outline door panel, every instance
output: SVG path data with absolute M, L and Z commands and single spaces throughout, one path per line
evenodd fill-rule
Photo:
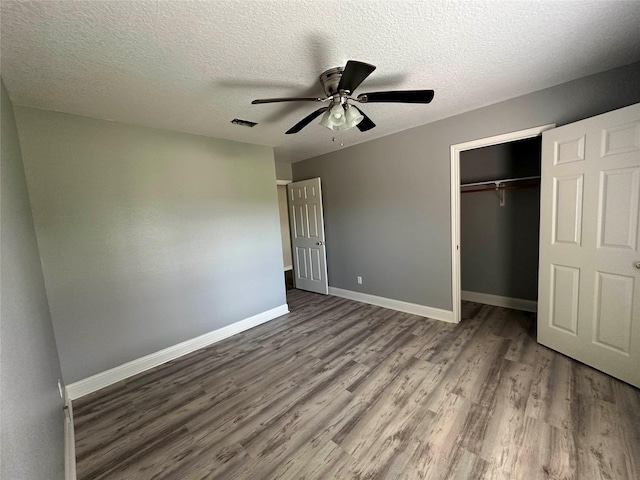
M 304 238 L 306 234 L 304 229 L 305 225 L 304 218 L 304 206 L 300 205 L 292 207 L 291 224 L 291 228 L 294 238 Z
M 638 211 L 640 199 L 639 195 L 640 185 L 640 168 L 629 168 L 624 169 L 604 171 L 601 173 L 600 184 L 598 223 L 598 247 L 622 248 L 634 250 L 637 246 L 636 242 L 638 229 Z
M 308 229 L 308 237 L 312 239 L 319 239 L 318 222 L 319 224 L 318 206 L 315 204 L 307 205 L 307 209 L 308 223 L 307 221 Z
M 552 307 L 551 311 L 550 324 L 553 327 L 575 336 L 577 332 L 578 308 L 579 278 L 580 270 L 575 268 L 557 265 L 552 265 L 551 286 L 551 303 Z
M 295 247 L 296 254 L 296 258 L 295 271 L 297 277 L 304 279 L 308 279 L 308 274 L 307 270 L 308 262 L 306 257 L 307 255 L 307 248 Z
M 564 243 L 580 245 L 582 233 L 581 221 L 582 223 L 583 179 L 583 175 L 572 175 L 560 178 L 554 178 L 554 197 L 553 201 L 554 211 L 554 222 L 553 239 L 554 243 Z
M 640 269 L 635 266 L 640 260 L 638 241 L 640 218 L 640 103 L 555 129 L 543 132 L 538 329 L 538 342 L 632 384 L 640 387 Z
M 288 185 L 292 242 L 295 253 L 294 280 L 296 288 L 307 290 L 319 293 L 328 294 L 328 284 L 326 264 L 326 257 L 321 189 L 319 178 L 295 182 Z
M 602 156 L 622 154 L 622 153 L 638 151 L 640 147 L 640 125 L 634 122 L 610 128 L 606 128 L 602 130 L 603 137 L 602 146 Z
M 629 354 L 629 341 L 631 337 L 633 295 L 634 285 L 634 278 L 630 277 L 601 272 L 597 272 L 596 285 L 594 302 L 595 306 L 594 311 L 595 315 L 594 322 L 594 342 L 627 355 Z
M 554 144 L 554 165 L 570 163 L 584 160 L 585 146 L 585 136 L 582 135 L 575 138 L 570 137 L 556 142 Z

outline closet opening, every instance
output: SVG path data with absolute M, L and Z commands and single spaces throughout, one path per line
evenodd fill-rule
M 541 136 L 463 151 L 460 156 L 460 243 L 461 299 L 481 303 L 529 311 L 536 311 L 537 296 L 539 244 Z
M 459 322 L 461 301 L 465 300 L 529 311 L 536 311 L 537 299 L 540 190 L 541 132 L 554 126 L 549 125 L 451 146 L 452 186 L 452 289 L 454 321 Z

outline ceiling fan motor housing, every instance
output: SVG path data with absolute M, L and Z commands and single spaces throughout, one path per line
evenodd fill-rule
M 327 98 L 338 93 L 338 86 L 343 74 L 344 68 L 342 67 L 336 67 L 329 69 L 322 73 L 319 78 Z

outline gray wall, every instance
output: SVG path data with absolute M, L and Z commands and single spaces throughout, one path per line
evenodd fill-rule
M 16 107 L 16 114 L 52 319 L 65 380 L 70 383 L 287 303 L 285 297 L 274 160 L 271 148 L 173 132 L 150 129 L 66 114 Z
M 327 244 L 329 282 L 331 286 L 444 309 L 451 310 L 450 145 L 550 123 L 565 124 L 640 101 L 640 62 L 577 80 L 358 145 L 325 155 L 293 164 L 294 180 L 320 176 L 322 180 Z M 356 275 L 364 275 L 363 285 L 356 285 Z
M 484 147 L 470 150 L 462 151 L 460 155 L 460 177 L 461 183 L 469 183 L 502 178 L 514 178 L 530 176 L 539 176 L 541 171 L 541 136 L 533 138 Z
M 275 161 L 276 179 L 279 180 L 292 180 L 293 176 L 292 175 L 292 167 L 290 163 L 276 162 Z
M 477 191 L 462 194 L 460 203 L 461 217 L 461 282 L 462 290 L 530 300 L 537 300 L 540 189 L 538 181 L 532 187 L 511 189 L 504 191 L 505 205 L 501 206 L 495 190 Z M 535 176 L 540 175 L 541 137 L 460 152 L 460 178 L 462 184 L 489 180 Z M 508 185 L 522 187 L 533 182 L 522 182 Z M 471 187 L 465 190 L 478 190 L 484 187 Z
M 0 241 L 1 283 L 0 362 L 1 370 L 0 393 L 1 435 L 0 478 L 16 480 L 59 479 L 64 478 L 64 427 L 63 402 L 58 394 L 57 383 L 61 373 L 47 301 L 39 255 L 12 106 L 3 83 L 1 83 L 1 225 Z

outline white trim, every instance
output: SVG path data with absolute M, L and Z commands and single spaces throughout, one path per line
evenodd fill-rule
M 452 301 L 453 323 L 459 323 L 460 319 L 461 286 L 460 271 L 460 253 L 459 249 L 460 241 L 460 174 L 459 170 L 460 160 L 460 155 L 462 151 L 535 137 L 550 129 L 555 128 L 555 124 L 548 124 L 532 128 L 475 140 L 463 143 L 452 145 L 450 150 L 451 160 L 451 237 Z
M 72 402 L 68 397 L 66 389 L 65 390 L 65 398 L 64 431 L 65 480 L 76 480 L 76 466 L 75 443 L 75 437 Z
M 495 295 L 477 292 L 466 291 L 462 290 L 461 293 L 461 300 L 470 301 L 490 305 L 513 309 L 531 312 L 537 312 L 537 301 Z
M 289 313 L 287 303 L 277 307 L 221 328 L 140 358 L 76 382 L 66 386 L 67 396 L 72 400 L 76 399 L 117 382 L 155 367 L 174 359 L 210 345 L 281 316 Z
M 451 275 L 452 283 L 452 310 L 454 323 L 459 323 L 461 319 L 460 288 L 461 290 L 460 267 L 460 258 L 458 233 L 460 230 L 460 209 L 459 205 L 460 199 L 459 189 L 458 185 L 460 184 L 459 175 L 460 152 L 459 145 L 451 145 L 451 198 L 450 202 L 451 206 L 451 259 L 452 271 Z
M 453 323 L 453 312 L 446 310 L 436 308 L 407 302 L 367 294 L 338 288 L 329 286 L 329 294 L 344 298 L 387 308 L 447 322 Z
M 293 182 L 291 181 L 293 180 L 283 180 L 277 179 L 276 182 L 277 185 L 280 185 L 285 186 Z

